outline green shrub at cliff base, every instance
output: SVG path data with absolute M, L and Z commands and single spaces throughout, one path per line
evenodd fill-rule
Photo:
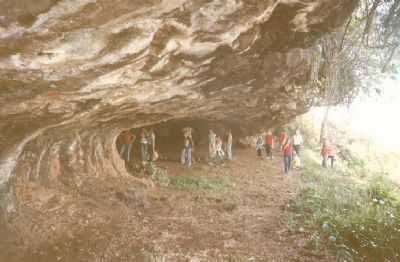
M 168 187 L 180 189 L 195 190 L 218 190 L 227 186 L 228 182 L 226 178 L 219 177 L 197 176 L 190 175 L 180 176 L 169 176 L 167 170 L 156 166 L 153 164 L 147 166 L 147 172 L 151 176 L 152 180 L 162 187 Z
M 350 169 L 342 170 L 322 170 L 317 162 L 308 160 L 303 174 L 304 182 L 301 198 L 296 202 L 295 209 L 301 216 L 302 221 L 308 229 L 315 232 L 312 242 L 324 240 L 329 243 L 336 250 L 339 261 L 400 261 L 400 195 L 399 186 L 385 176 L 377 174 L 370 177 L 365 180 L 355 179 L 348 173 Z M 319 242 L 313 245 L 318 246 Z

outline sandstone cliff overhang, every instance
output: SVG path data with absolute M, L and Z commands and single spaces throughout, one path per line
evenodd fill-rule
M 125 128 L 145 126 L 166 121 L 192 118 L 226 122 L 232 125 L 279 125 L 308 110 L 319 92 L 307 86 L 315 41 L 326 33 L 339 28 L 354 9 L 357 0 L 116 0 L 6 0 L 0 2 L 0 193 L 1 210 L 7 213 L 15 210 L 14 183 L 32 181 L 48 186 L 66 185 L 77 186 L 85 175 L 124 175 L 124 168 L 115 153 L 114 142 L 120 131 Z

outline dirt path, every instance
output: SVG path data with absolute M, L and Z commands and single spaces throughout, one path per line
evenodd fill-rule
M 101 181 L 93 180 L 93 184 L 85 192 L 75 196 L 66 195 L 50 213 L 35 212 L 37 228 L 31 239 L 36 239 L 37 246 L 33 246 L 30 240 L 21 240 L 18 244 L 24 251 L 17 254 L 8 251 L 7 261 L 69 261 L 192 261 L 329 261 L 325 258 L 316 256 L 306 247 L 308 239 L 307 233 L 290 233 L 282 221 L 283 209 L 297 194 L 299 174 L 295 172 L 290 178 L 282 175 L 280 159 L 268 160 L 257 159 L 253 151 L 244 150 L 236 152 L 236 160 L 223 167 L 211 167 L 207 165 L 197 165 L 191 170 L 186 170 L 174 163 L 159 163 L 168 168 L 170 175 L 179 176 L 201 177 L 207 181 L 223 181 L 213 189 L 196 188 L 192 189 L 163 187 L 140 188 L 123 179 L 119 181 Z

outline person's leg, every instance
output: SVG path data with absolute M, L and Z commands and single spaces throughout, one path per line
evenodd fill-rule
M 222 159 L 220 154 L 218 150 L 216 153 L 216 155 L 215 160 L 217 161 L 215 161 L 217 165 L 221 164 L 222 163 Z
M 294 145 L 294 148 L 297 156 L 300 157 L 300 145 Z
M 273 159 L 273 148 L 271 144 L 270 158 L 271 159 Z
M 228 159 L 231 160 L 233 159 L 232 152 L 232 146 L 233 145 L 229 144 L 228 143 L 227 148 Z
M 188 167 L 189 157 L 188 153 L 188 149 L 186 146 L 184 149 L 184 166 L 187 167 Z
M 189 169 L 192 165 L 192 149 L 189 147 L 187 150 L 188 165 Z
M 222 164 L 224 161 L 225 156 L 223 151 L 221 149 L 219 152 L 220 163 Z
M 271 145 L 267 145 L 267 156 L 270 158 L 272 158 L 272 146 Z
M 331 161 L 331 167 L 332 169 L 334 165 L 335 157 L 333 156 L 329 156 L 329 157 Z
M 284 170 L 285 174 L 287 174 L 289 170 L 289 165 L 288 156 L 284 156 Z
M 146 143 L 142 143 L 141 146 L 142 156 L 142 160 L 143 162 L 147 162 L 148 160 L 148 144 Z
M 188 165 L 188 150 L 186 146 L 184 149 L 184 166 L 187 167 Z
M 132 143 L 131 143 L 127 145 L 127 157 L 126 159 L 129 163 L 131 159 L 131 157 Z
M 290 170 L 291 164 L 290 156 L 285 156 L 286 162 L 286 173 L 288 174 Z
M 327 167 L 326 163 L 327 165 L 327 156 L 323 156 L 322 163 L 322 167 L 326 168 Z
M 145 144 L 143 143 L 140 144 L 141 158 L 142 162 L 146 160 L 145 151 Z
M 288 172 L 285 170 L 287 170 L 286 157 L 286 156 L 283 157 L 284 169 L 284 173 Z
M 152 161 L 153 157 L 153 146 L 152 144 L 148 144 L 148 161 Z
M 123 144 L 120 149 L 120 157 L 124 159 L 125 160 L 124 154 L 126 149 L 126 146 L 128 145 L 124 144 Z
M 149 144 L 147 144 L 149 143 L 145 144 L 146 159 L 146 161 L 150 161 L 150 155 Z
M 184 147 L 181 153 L 181 164 L 184 165 L 186 164 L 186 150 Z

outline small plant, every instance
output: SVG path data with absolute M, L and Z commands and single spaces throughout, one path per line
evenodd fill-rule
M 296 218 L 294 213 L 290 212 L 285 212 L 283 218 L 282 216 L 281 222 L 287 227 L 289 231 L 293 232 L 297 230 L 298 226 L 298 222 Z
M 160 186 L 164 187 L 168 187 L 170 184 L 170 178 L 166 169 L 164 169 L 157 167 L 152 163 L 148 165 L 147 169 L 148 175 L 149 173 L 152 179 L 152 180 Z

